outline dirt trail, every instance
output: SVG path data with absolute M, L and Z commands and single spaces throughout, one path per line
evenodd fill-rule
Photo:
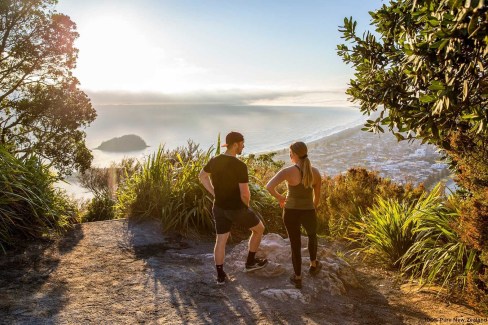
M 271 279 L 241 272 L 231 272 L 232 281 L 224 286 L 216 286 L 212 256 L 213 244 L 211 240 L 196 241 L 161 235 L 158 222 L 133 223 L 126 220 L 113 221 L 80 224 L 62 240 L 47 246 L 31 246 L 25 253 L 0 257 L 0 324 L 132 324 L 139 323 L 162 324 L 438 324 L 467 323 L 472 320 L 479 324 L 488 323 L 488 319 L 484 318 L 463 306 L 446 302 L 427 292 L 403 292 L 393 273 L 357 265 L 356 270 L 363 287 L 359 289 L 349 288 L 344 296 L 332 296 L 322 291 L 310 304 L 297 301 L 281 302 L 261 295 L 264 289 L 281 287 L 295 291 L 286 281 L 287 274 Z

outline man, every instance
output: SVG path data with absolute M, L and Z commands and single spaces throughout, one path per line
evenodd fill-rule
M 247 166 L 235 156 L 242 153 L 244 146 L 244 139 L 243 135 L 237 132 L 230 132 L 226 137 L 226 143 L 222 146 L 227 148 L 225 153 L 211 159 L 199 174 L 199 179 L 204 186 L 214 197 L 213 213 L 217 235 L 214 250 L 214 256 L 217 272 L 217 284 L 224 284 L 227 277 L 223 269 L 225 254 L 225 248 L 232 224 L 236 223 L 246 227 L 252 231 L 249 241 L 249 250 L 248 257 L 246 262 L 245 271 L 248 272 L 263 268 L 267 264 L 268 260 L 256 258 L 255 255 L 259 247 L 264 230 L 264 226 L 255 212 L 249 208 L 250 196 L 248 173 Z

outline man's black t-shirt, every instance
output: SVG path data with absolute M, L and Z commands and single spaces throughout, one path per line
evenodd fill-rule
M 235 157 L 222 154 L 211 159 L 204 168 L 204 171 L 210 174 L 215 193 L 215 200 L 214 204 L 222 209 L 233 210 L 244 208 L 247 206 L 242 202 L 240 194 L 239 183 L 249 183 L 247 166 L 241 161 Z

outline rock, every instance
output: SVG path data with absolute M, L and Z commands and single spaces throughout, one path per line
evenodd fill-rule
M 317 254 L 319 260 L 321 260 L 323 267 L 319 274 L 312 278 L 308 273 L 309 261 L 309 253 L 307 247 L 308 238 L 302 235 L 302 266 L 303 286 L 315 291 L 325 290 L 332 295 L 345 295 L 347 287 L 360 287 L 353 268 L 346 262 L 334 254 L 331 250 L 324 246 L 319 246 Z M 285 274 L 287 276 L 293 273 L 290 244 L 288 239 L 283 238 L 277 234 L 268 234 L 263 237 L 257 256 L 268 259 L 268 265 L 264 268 L 253 272 L 252 275 L 259 277 L 276 278 Z M 247 240 L 240 243 L 233 248 L 226 259 L 226 265 L 231 271 L 240 272 L 245 268 L 245 262 L 248 252 L 248 242 Z M 283 300 L 295 299 L 301 301 L 306 298 L 291 295 L 290 292 L 296 293 L 295 289 L 272 288 L 263 291 L 262 294 L 273 299 Z
M 269 289 L 262 291 L 261 294 L 266 297 L 281 301 L 282 302 L 286 302 L 292 300 L 298 300 L 302 302 L 302 303 L 306 303 L 310 300 L 304 296 L 300 290 L 296 289 Z

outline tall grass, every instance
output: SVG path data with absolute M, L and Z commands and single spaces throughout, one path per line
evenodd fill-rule
M 361 220 L 356 222 L 353 231 L 356 237 L 350 239 L 361 246 L 352 251 L 364 253 L 392 267 L 400 269 L 403 273 L 419 280 L 423 283 L 439 283 L 443 286 L 465 286 L 468 275 L 477 272 L 481 265 L 477 251 L 468 248 L 463 242 L 455 230 L 460 216 L 456 196 L 452 195 L 446 199 L 444 195 L 444 188 L 439 184 L 430 192 L 424 192 L 417 201 L 410 203 L 393 199 L 377 198 L 376 204 L 365 213 L 361 213 Z
M 400 202 L 395 200 L 378 197 L 376 200 L 376 204 L 365 213 L 360 215 L 360 221 L 355 222 L 355 224 L 352 228 L 352 233 L 356 235 L 356 238 L 351 238 L 351 240 L 360 244 L 360 248 L 355 249 L 356 252 L 362 252 L 386 264 L 391 267 L 399 267 L 400 260 L 409 248 L 413 245 L 415 236 L 413 232 L 413 224 L 407 222 L 415 210 L 415 204 L 411 203 Z
M 165 231 L 171 230 L 187 234 L 199 231 L 208 231 L 213 229 L 211 214 L 211 207 L 212 199 L 198 180 L 198 174 L 215 150 L 211 148 L 205 152 L 199 149 L 198 145 L 189 140 L 187 147 L 181 147 L 171 151 L 166 150 L 161 145 L 156 152 L 147 157 L 140 170 L 134 173 L 117 191 L 118 202 L 115 206 L 117 217 L 131 217 L 140 219 L 149 218 L 156 218 L 161 220 Z
M 465 287 L 468 275 L 479 270 L 481 264 L 478 257 L 478 252 L 469 248 L 462 242 L 460 237 L 455 230 L 460 219 L 459 203 L 456 195 L 451 195 L 448 199 L 435 206 L 424 207 L 411 217 L 409 222 L 415 225 L 414 232 L 417 240 L 401 259 L 402 271 L 414 277 L 420 279 L 422 283 L 440 283 L 443 287 L 447 285 Z M 431 193 L 432 199 L 438 201 L 441 196 L 440 189 L 438 185 Z
M 5 252 L 7 247 L 11 247 L 28 239 L 41 238 L 60 232 L 74 221 L 76 210 L 75 205 L 69 201 L 64 193 L 55 189 L 53 185 L 56 179 L 36 156 L 31 156 L 22 161 L 11 154 L 4 148 L 0 146 L 0 249 Z

